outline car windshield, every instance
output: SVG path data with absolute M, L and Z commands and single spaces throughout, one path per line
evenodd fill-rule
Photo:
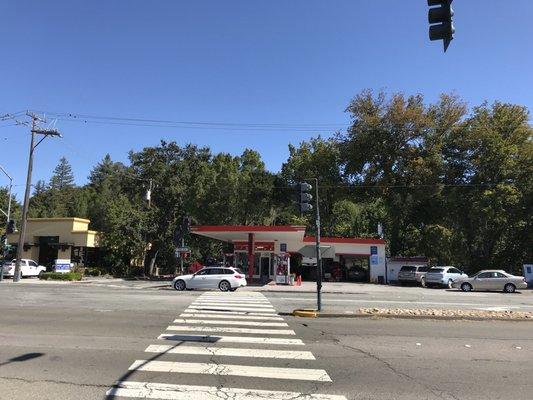
M 420 267 L 419 269 L 418 267 L 418 272 L 426 272 L 431 269 L 428 267 Z
M 400 271 L 403 272 L 412 272 L 416 271 L 416 267 L 412 266 L 403 266 Z
M 442 268 L 430 268 L 428 271 L 428 273 L 440 273 L 444 271 L 444 269 Z
M 236 268 L 234 268 L 234 271 L 240 274 L 242 274 L 244 273 L 240 270 L 242 269 Z

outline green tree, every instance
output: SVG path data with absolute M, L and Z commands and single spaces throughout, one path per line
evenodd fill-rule
M 74 187 L 74 177 L 71 166 L 68 161 L 65 157 L 61 157 L 58 164 L 55 168 L 49 184 L 50 188 L 54 190 L 60 191 L 64 189 Z

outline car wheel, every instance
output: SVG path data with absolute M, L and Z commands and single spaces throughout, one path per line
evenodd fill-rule
M 420 283 L 422 287 L 426 287 L 426 285 L 425 278 L 422 277 L 420 281 Z
M 180 279 L 176 281 L 173 286 L 174 286 L 174 289 L 178 291 L 182 291 L 186 289 L 186 283 L 182 280 Z
M 43 275 L 44 271 L 40 271 L 37 276 L 40 280 L 41 279 Z
M 468 283 L 463 283 L 461 286 L 461 290 L 465 292 L 468 292 L 472 290 L 472 286 Z
M 514 293 L 516 290 L 516 286 L 514 284 L 510 283 L 507 283 L 504 288 L 504 292 L 509 293 Z
M 229 282 L 225 280 L 224 280 L 219 283 L 219 287 L 220 291 L 225 292 L 229 291 L 231 290 L 231 286 Z
M 447 285 L 446 285 L 448 289 L 452 289 L 453 287 L 453 280 L 451 279 L 449 279 Z

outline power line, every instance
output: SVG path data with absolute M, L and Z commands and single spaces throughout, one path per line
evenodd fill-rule
M 39 111 L 52 116 L 61 117 L 66 117 L 74 119 L 88 119 L 107 120 L 133 122 L 159 123 L 164 124 L 176 124 L 197 125 L 220 126 L 231 126 L 254 127 L 283 127 L 287 128 L 294 127 L 308 128 L 319 127 L 339 127 L 344 125 L 337 123 L 298 124 L 280 123 L 244 123 L 222 122 L 192 121 L 161 120 L 157 119 L 135 118 L 104 116 L 99 116 L 82 114 L 66 113 L 61 113 L 46 111 Z

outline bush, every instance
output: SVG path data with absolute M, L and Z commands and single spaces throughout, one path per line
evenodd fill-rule
M 39 277 L 40 279 L 45 280 L 50 280 L 71 281 L 80 281 L 82 278 L 82 274 L 78 272 L 69 272 L 65 273 L 51 272 L 45 272 L 47 273 L 42 273 Z
M 96 268 L 86 268 L 84 271 L 84 275 L 87 276 L 93 276 L 93 277 L 102 275 L 102 271 L 100 269 Z

